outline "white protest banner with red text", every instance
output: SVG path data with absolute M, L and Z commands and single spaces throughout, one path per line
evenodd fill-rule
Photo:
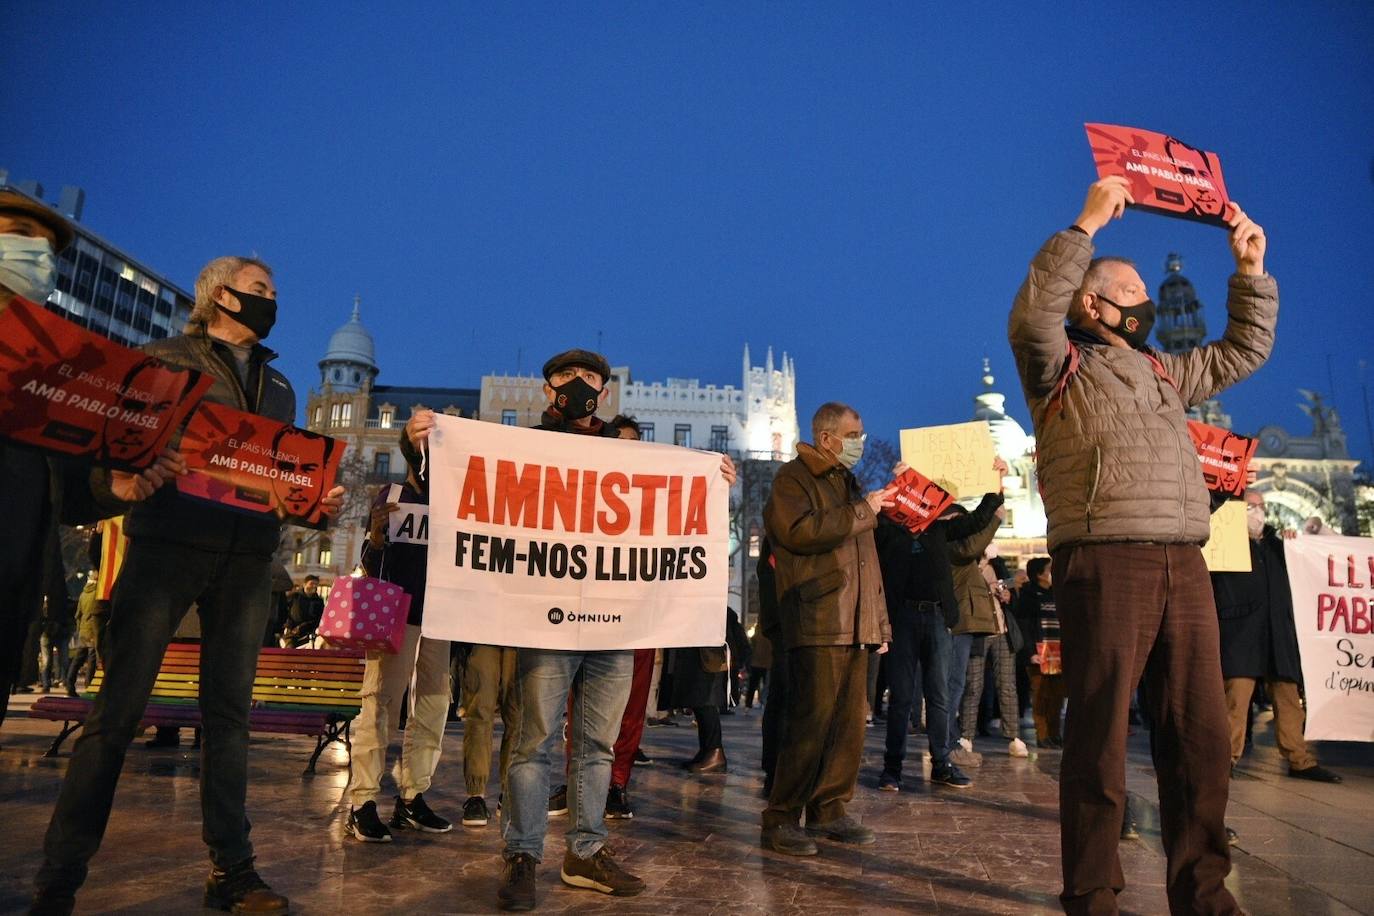
M 1321 535 L 1296 537 L 1285 541 L 1285 557 L 1293 598 L 1294 616 L 1300 648 L 1307 705 L 1306 738 L 1314 740 L 1374 741 L 1374 539 Z
M 728 487 L 720 473 L 721 456 L 666 445 L 528 429 L 440 415 L 429 439 L 430 517 L 424 635 L 478 644 L 575 650 L 717 646 L 723 643 L 728 584 Z

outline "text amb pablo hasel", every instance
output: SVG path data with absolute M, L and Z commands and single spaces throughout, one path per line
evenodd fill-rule
M 545 531 L 623 536 L 634 526 L 639 536 L 708 537 L 707 476 L 608 472 L 498 460 L 490 487 L 484 457 L 471 455 L 460 488 L 457 519 Z M 525 539 L 456 531 L 454 566 L 498 573 L 580 580 L 589 577 L 601 581 L 667 581 L 706 578 L 708 568 L 705 544 L 674 546 L 629 545 L 608 547 L 541 539 Z

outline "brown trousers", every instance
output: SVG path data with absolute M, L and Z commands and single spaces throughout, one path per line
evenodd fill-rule
M 845 815 L 845 806 L 853 797 L 864 744 L 867 703 L 868 650 L 861 647 L 821 647 L 797 647 L 786 651 L 789 691 L 785 713 L 784 739 L 779 751 L 772 791 L 761 824 L 766 829 L 784 824 L 798 824 L 804 811 L 807 824 L 827 824 Z
M 1044 675 L 1039 672 L 1039 666 L 1031 665 L 1029 674 L 1032 696 L 1032 711 L 1038 742 L 1061 738 L 1061 712 L 1067 689 L 1063 675 Z
M 1167 894 L 1172 914 L 1236 914 L 1239 907 L 1223 883 L 1231 867 L 1224 822 L 1228 793 L 1229 765 L 1228 731 L 1215 606 L 1209 576 L 1200 549 L 1194 546 L 1127 543 L 1063 547 L 1053 554 L 1053 582 L 1060 622 L 1068 705 L 1060 784 L 1061 839 L 1064 888 L 1061 899 L 1067 914 L 1115 914 L 1124 878 L 1117 851 L 1126 800 L 1125 760 L 1130 698 L 1143 673 L 1146 705 L 1153 723 L 1151 746 L 1159 790 L 1162 839 L 1167 858 Z
M 464 669 L 462 691 L 464 713 L 463 740 L 465 789 L 470 796 L 484 797 L 491 770 L 494 723 L 498 711 L 504 724 L 499 757 L 499 771 L 500 791 L 504 794 L 510 761 L 515 745 L 513 733 L 519 718 L 519 701 L 516 686 L 517 650 L 513 648 L 484 645 L 473 645 Z
M 1292 770 L 1306 769 L 1316 765 L 1317 761 L 1309 751 L 1304 738 L 1305 712 L 1301 704 L 1297 683 L 1267 678 L 1265 682 L 1273 707 L 1277 743 Z M 1230 750 L 1232 763 L 1238 761 L 1243 754 L 1249 709 L 1256 681 L 1254 678 L 1227 678 L 1225 682 L 1225 691 L 1228 708 L 1230 731 Z

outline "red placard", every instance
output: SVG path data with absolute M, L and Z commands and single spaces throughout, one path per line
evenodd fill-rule
M 0 437 L 69 455 L 88 456 L 100 465 L 133 470 L 149 466 L 213 382 L 196 371 L 169 368 L 157 359 L 107 339 L 25 300 L 16 299 L 0 316 Z
M 213 402 L 202 402 L 191 417 L 179 445 L 191 472 L 177 479 L 179 492 L 245 512 L 271 514 L 287 523 L 316 528 L 326 528 L 328 520 L 321 510 L 320 500 L 334 485 L 345 444 L 338 440 Z
M 908 468 L 888 485 L 897 489 L 894 495 L 895 506 L 882 510 L 889 518 L 903 525 L 914 534 L 921 532 L 940 516 L 955 501 L 951 494 L 913 469 Z
M 1187 144 L 1173 136 L 1142 129 L 1088 122 L 1085 126 L 1099 177 L 1122 176 L 1129 181 L 1136 207 L 1162 214 L 1224 226 L 1230 203 L 1217 154 Z
M 1036 642 L 1036 654 L 1040 657 L 1039 667 L 1041 675 L 1062 675 L 1062 645 L 1059 639 Z
M 1249 465 L 1257 448 L 1258 440 L 1239 435 L 1228 430 L 1189 420 L 1188 428 L 1200 461 L 1205 482 L 1209 490 L 1220 492 L 1236 496 L 1244 496 Z

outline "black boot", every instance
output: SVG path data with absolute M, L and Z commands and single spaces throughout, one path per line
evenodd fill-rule
M 289 902 L 286 897 L 276 893 L 263 881 L 253 867 L 254 860 L 250 858 L 227 869 L 214 868 L 207 879 L 204 900 L 204 906 L 231 912 L 235 914 L 261 914 L 265 916 L 286 916 L 289 912 Z

